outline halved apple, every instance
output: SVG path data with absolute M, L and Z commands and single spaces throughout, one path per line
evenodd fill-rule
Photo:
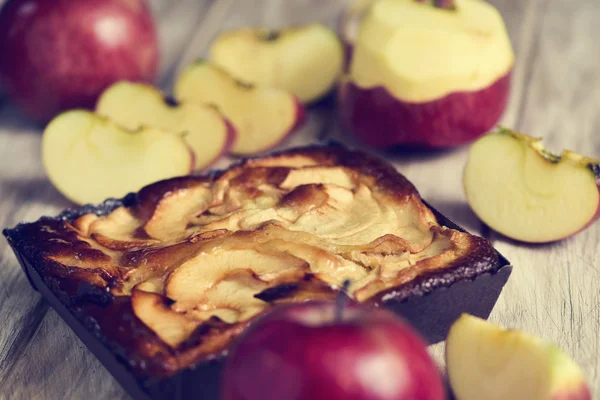
M 450 330 L 446 344 L 446 361 L 450 383 L 457 400 L 559 400 L 563 399 L 576 400 L 591 400 L 591 394 L 580 367 L 556 346 L 532 335 L 520 331 L 503 329 L 476 317 L 465 314 L 456 321 Z
M 96 106 L 96 112 L 129 129 L 134 130 L 144 126 L 169 130 L 178 134 L 185 133 L 184 138 L 194 153 L 195 170 L 207 168 L 221 156 L 229 152 L 235 141 L 236 134 L 234 126 L 220 114 L 215 108 L 210 106 L 187 103 L 172 105 L 166 102 L 162 93 L 154 87 L 147 84 L 123 81 L 114 84 L 103 92 Z
M 344 49 L 335 32 L 321 24 L 313 24 L 278 30 L 244 28 L 223 33 L 217 37 L 210 50 L 210 61 L 223 67 L 237 79 L 259 85 L 284 89 L 294 94 L 304 103 L 310 103 L 322 97 L 331 90 L 342 71 L 344 60 Z
M 553 155 L 543 147 L 541 140 L 505 129 L 501 129 L 497 132 L 483 137 L 472 145 L 464 174 L 464 188 L 469 205 L 482 221 L 501 234 L 520 241 L 537 243 L 555 241 L 569 236 L 580 231 L 599 217 L 600 198 L 595 175 L 600 161 L 587 158 L 570 151 L 564 151 L 561 156 Z
M 193 167 L 193 155 L 182 137 L 160 129 L 142 128 L 136 131 L 130 131 L 107 119 L 86 111 L 74 110 L 61 114 L 51 121 L 44 131 L 42 143 L 42 154 L 43 164 L 51 182 L 65 197 L 78 204 L 97 203 L 109 197 L 121 197 L 155 181 L 188 174 Z
M 348 73 L 341 82 L 339 94 L 341 119 L 344 125 L 367 144 L 383 148 L 402 146 L 429 148 L 446 148 L 470 142 L 489 130 L 497 123 L 507 105 L 514 55 L 502 17 L 492 5 L 481 0 L 443 1 L 393 0 L 364 0 L 349 12 L 355 14 L 365 11 L 356 35 L 348 35 L 352 41 L 352 55 Z
M 186 69 L 177 79 L 174 90 L 176 100 L 183 103 L 213 104 L 235 125 L 239 137 L 233 147 L 232 151 L 237 154 L 247 155 L 259 153 L 274 147 L 303 122 L 305 115 L 304 109 L 295 96 L 281 89 L 258 87 L 236 80 L 222 68 L 204 61 L 199 61 Z

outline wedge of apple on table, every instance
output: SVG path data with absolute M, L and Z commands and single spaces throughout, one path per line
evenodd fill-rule
M 131 130 L 138 129 L 143 126 L 168 130 L 176 134 L 185 134 L 184 139 L 193 151 L 195 164 L 194 169 L 200 170 L 208 167 L 223 155 L 229 152 L 235 142 L 236 134 L 234 127 L 215 107 L 190 103 L 174 104 L 168 103 L 161 92 L 151 85 L 123 81 L 114 84 L 102 94 L 96 106 L 96 112 Z
M 261 86 L 281 88 L 297 96 L 304 104 L 313 102 L 329 93 L 336 83 L 342 71 L 344 63 L 344 49 L 336 33 L 322 24 L 315 23 L 278 30 L 273 30 L 258 28 L 245 28 L 225 32 L 219 35 L 210 47 L 210 60 L 225 69 L 233 76 L 243 81 Z
M 305 121 L 305 111 L 298 99 L 292 94 L 284 90 L 275 88 L 257 86 L 237 80 L 220 67 L 201 59 L 187 68 L 177 79 L 174 90 L 174 98 L 181 103 L 192 103 L 204 105 L 213 105 L 234 124 L 237 132 L 237 139 L 232 148 L 233 153 L 241 155 L 251 155 L 263 152 L 276 146 Z
M 51 121 L 44 131 L 42 142 L 42 161 L 48 176 L 55 187 L 66 197 L 77 204 L 98 203 L 109 197 L 121 197 L 130 192 L 137 191 L 146 185 L 156 181 L 190 173 L 193 166 L 193 155 L 183 138 L 168 131 L 146 127 L 131 131 L 105 118 L 90 112 L 81 110 L 74 110 L 60 114 Z
M 540 139 L 502 128 L 496 132 L 479 139 L 471 147 L 464 173 L 464 189 L 469 204 L 477 216 L 491 228 L 510 238 L 525 242 L 537 243 L 550 242 L 562 239 L 581 231 L 595 221 L 600 215 L 600 198 L 597 177 L 600 161 L 585 157 L 570 151 L 564 151 L 561 156 L 555 155 L 546 150 Z
M 578 365 L 556 346 L 537 337 L 518 330 L 506 330 L 486 321 L 464 313 L 451 327 L 446 343 L 446 362 L 450 384 L 457 400 L 592 400 L 591 394 L 583 373 Z
M 449 148 L 470 142 L 494 127 L 505 110 L 510 90 L 510 77 L 514 62 L 514 54 L 502 17 L 492 5 L 480 0 L 444 1 L 392 0 L 359 2 L 360 7 L 352 8 L 350 12 L 361 16 L 357 24 L 346 23 L 342 30 L 356 28 L 356 33 L 348 35 L 352 52 L 348 71 L 342 79 L 338 95 L 341 120 L 344 126 L 366 144 L 379 148 L 402 147 L 435 148 Z

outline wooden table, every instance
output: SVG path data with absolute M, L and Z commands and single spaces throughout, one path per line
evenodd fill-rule
M 503 238 L 483 226 L 468 208 L 462 191 L 461 174 L 466 158 L 467 148 L 427 155 L 386 155 L 417 187 L 425 199 L 462 225 L 487 237 L 516 267 L 491 316 L 491 320 L 504 326 L 521 328 L 557 343 L 582 366 L 597 397 L 600 393 L 600 222 L 571 239 L 548 245 L 527 246 Z M 553 150 L 566 147 L 600 158 L 600 2 L 596 0 L 492 0 L 506 19 L 517 57 L 510 103 L 502 124 L 544 138 Z M 65 399 L 128 398 L 123 390 L 56 314 L 29 285 L 5 240 L 0 239 L 0 399 Z M 338 0 L 155 0 L 153 5 L 160 30 L 163 56 L 159 86 L 168 92 L 177 72 L 192 60 L 206 54 L 208 44 L 220 30 L 247 25 L 277 26 L 318 20 L 332 26 L 344 2 Z M 0 100 L 0 227 L 11 227 L 23 220 L 32 221 L 43 215 L 53 215 L 70 204 L 52 187 L 46 178 L 40 161 L 40 127 L 28 120 L 8 100 Z M 336 126 L 330 101 L 311 108 L 309 121 L 298 135 L 283 145 L 288 146 L 303 144 L 325 137 L 349 138 Z M 443 343 L 431 347 L 432 354 L 442 363 Z

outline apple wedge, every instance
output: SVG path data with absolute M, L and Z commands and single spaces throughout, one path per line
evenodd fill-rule
M 457 400 L 591 400 L 591 394 L 580 367 L 556 346 L 532 335 L 520 331 L 503 329 L 476 317 L 464 314 L 454 324 L 450 330 L 446 344 L 446 361 L 450 384 Z
M 236 80 L 222 68 L 204 61 L 199 61 L 187 68 L 177 79 L 174 90 L 175 98 L 182 103 L 213 104 L 234 124 L 238 134 L 238 138 L 232 149 L 234 153 L 242 155 L 250 155 L 262 152 L 274 147 L 293 131 L 304 121 L 305 113 L 303 108 L 296 97 L 281 89 L 258 87 Z
M 50 122 L 44 131 L 42 143 L 42 161 L 48 176 L 55 187 L 66 197 L 77 204 L 96 203 L 110 197 L 121 197 L 130 192 L 137 191 L 144 186 L 153 182 L 189 173 L 193 164 L 193 155 L 182 137 L 159 129 L 143 128 L 136 131 L 130 131 L 107 119 L 87 111 L 76 110 L 62 113 Z
M 501 129 L 495 133 L 485 136 L 472 145 L 464 174 L 464 188 L 469 205 L 480 219 L 493 229 L 508 237 L 525 242 L 539 243 L 555 241 L 565 238 L 582 230 L 598 218 L 600 198 L 595 173 L 598 169 L 600 161 L 587 158 L 570 151 L 565 151 L 559 156 L 552 154 L 542 146 L 541 140 L 505 129 Z
M 210 50 L 210 60 L 221 66 L 238 79 L 262 86 L 281 88 L 294 94 L 304 103 L 310 103 L 324 96 L 332 89 L 341 73 L 344 65 L 344 49 L 336 33 L 322 24 L 317 23 L 280 30 L 245 28 L 222 33 L 213 43 Z
M 184 138 L 194 153 L 195 170 L 200 170 L 208 167 L 223 155 L 229 152 L 232 147 L 236 137 L 235 128 L 213 107 L 205 105 L 191 104 L 185 104 L 172 105 L 166 102 L 162 93 L 154 87 L 147 84 L 123 81 L 114 84 L 102 93 L 96 107 L 96 112 L 129 129 L 134 130 L 144 126 L 169 130 L 177 134 L 185 133 Z

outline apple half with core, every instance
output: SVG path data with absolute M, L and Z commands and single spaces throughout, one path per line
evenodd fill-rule
M 245 28 L 221 33 L 213 43 L 210 50 L 210 60 L 224 68 L 236 78 L 243 81 L 261 86 L 281 88 L 294 94 L 304 103 L 310 103 L 326 95 L 334 86 L 342 71 L 344 60 L 344 49 L 335 32 L 320 23 L 279 30 Z
M 155 79 L 159 61 L 158 42 L 151 11 L 144 0 L 51 0 L 10 0 L 0 9 L 0 86 L 4 86 L 7 93 L 25 112 L 45 123 L 61 111 L 76 108 L 93 108 L 102 91 L 116 81 L 125 80 L 150 82 Z
M 234 126 L 221 115 L 215 107 L 190 103 L 172 105 L 166 102 L 162 93 L 151 85 L 123 81 L 113 85 L 102 94 L 96 106 L 96 112 L 125 127 L 130 130 L 136 130 L 143 126 L 164 129 L 179 135 L 184 132 L 184 139 L 193 151 L 196 171 L 210 166 L 221 156 L 229 152 L 235 140 L 236 135 Z
M 600 160 L 594 160 L 569 151 L 564 151 L 560 156 L 552 154 L 544 148 L 540 139 L 501 128 L 496 132 L 479 139 L 471 147 L 463 177 L 465 193 L 469 204 L 477 216 L 491 228 L 508 237 L 525 242 L 540 243 L 560 240 L 576 233 L 587 227 L 599 217 L 600 198 L 596 173 L 599 171 Z
M 338 95 L 342 124 L 365 143 L 378 148 L 386 148 L 398 146 L 425 148 L 448 148 L 470 142 L 491 129 L 501 117 L 507 104 L 510 86 L 510 77 L 514 62 L 514 53 L 501 16 L 493 6 L 481 0 L 439 1 L 433 3 L 415 0 L 382 0 L 372 2 L 360 23 L 352 49 L 349 71 L 342 79 Z
M 48 176 L 53 185 L 66 197 L 77 204 L 98 203 L 110 197 L 121 197 L 153 182 L 177 176 L 189 174 L 193 165 L 193 155 L 183 138 L 168 131 L 145 127 L 135 131 L 130 131 L 104 118 L 90 112 L 81 110 L 74 110 L 60 114 L 49 123 L 44 132 L 42 142 L 42 161 Z
M 503 329 L 476 317 L 464 314 L 454 324 L 450 330 L 446 343 L 446 361 L 450 384 L 457 400 L 592 400 L 584 375 L 579 366 L 556 346 L 537 337 L 520 331 Z
M 253 324 L 234 347 L 226 360 L 222 380 L 222 395 L 224 400 L 304 400 L 327 399 L 364 400 L 442 400 L 446 398 L 441 378 L 436 366 L 428 354 L 424 341 L 407 323 L 388 311 L 352 306 L 341 308 L 332 302 L 308 302 L 306 303 L 280 306 Z
M 262 87 L 255 86 L 235 79 L 222 68 L 210 63 L 200 60 L 187 68 L 177 79 L 174 90 L 175 99 L 181 103 L 194 103 L 204 105 L 214 105 L 233 123 L 237 132 L 237 139 L 232 149 L 233 154 L 250 155 L 262 152 L 274 147 L 296 129 L 305 120 L 305 112 L 303 107 L 295 96 L 281 89 Z

